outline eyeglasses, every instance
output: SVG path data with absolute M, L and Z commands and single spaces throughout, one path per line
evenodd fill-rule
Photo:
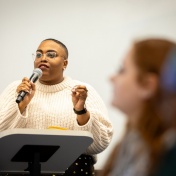
M 56 52 L 47 52 L 44 54 L 40 52 L 36 52 L 36 54 L 32 54 L 33 60 L 35 61 L 41 59 L 45 54 L 46 59 L 48 60 L 52 60 L 56 58 L 58 56 Z

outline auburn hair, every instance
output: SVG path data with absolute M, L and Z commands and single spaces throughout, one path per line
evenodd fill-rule
M 154 95 L 149 99 L 144 102 L 144 105 L 136 126 L 137 130 L 143 138 L 144 142 L 148 145 L 150 158 L 150 166 L 148 175 L 153 174 L 158 166 L 159 161 L 165 152 L 164 140 L 163 136 L 167 130 L 172 129 L 176 129 L 176 74 L 173 83 L 175 80 L 174 91 L 169 91 L 169 90 L 163 81 L 163 74 L 168 74 L 163 71 L 164 66 L 173 56 L 176 62 L 176 54 L 172 56 L 173 51 L 176 51 L 176 44 L 173 42 L 166 39 L 152 38 L 134 42 L 133 47 L 133 51 L 132 58 L 138 70 L 138 76 L 137 80 L 140 84 L 144 84 L 145 76 L 149 74 L 154 74 L 158 80 L 158 84 L 157 89 Z M 106 176 L 110 173 L 114 166 L 114 162 L 119 150 L 121 143 L 118 143 L 115 147 L 108 159 L 108 161 L 104 168 L 102 176 Z M 131 127 L 129 121 L 127 124 L 126 133 L 128 133 L 128 131 Z M 165 77 L 166 80 L 170 78 Z M 176 69 L 176 64 L 174 68 Z
M 145 102 L 144 101 L 144 106 L 141 114 L 138 120 L 137 125 L 137 129 L 143 138 L 146 143 L 148 144 L 150 152 L 150 172 L 154 172 L 154 171 L 158 164 L 160 159 L 164 153 L 165 148 L 164 147 L 164 140 L 163 136 L 165 132 L 169 129 L 176 127 L 176 88 L 175 92 L 168 89 L 166 83 L 163 82 L 163 79 L 169 79 L 169 77 L 163 77 L 168 73 L 164 73 L 164 67 L 170 59 L 176 59 L 176 54 L 172 51 L 176 51 L 176 44 L 168 40 L 164 39 L 147 39 L 145 40 L 136 42 L 133 46 L 134 50 L 134 54 L 133 56 L 134 62 L 139 72 L 138 77 L 138 82 L 143 84 L 145 79 L 145 75 L 149 74 L 153 74 L 157 76 L 158 80 L 158 84 L 157 89 L 154 96 L 153 96 Z M 176 79 L 176 74 L 174 78 Z M 174 82 L 176 80 L 171 80 Z M 169 113 L 168 111 L 173 111 Z M 169 66 L 172 67 L 172 65 Z

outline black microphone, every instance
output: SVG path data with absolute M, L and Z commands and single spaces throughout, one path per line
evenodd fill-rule
M 34 69 L 32 74 L 30 78 L 30 81 L 34 83 L 42 76 L 42 70 L 39 68 L 35 68 L 37 69 Z M 20 103 L 24 98 L 27 93 L 28 92 L 22 91 L 21 90 L 16 100 L 16 103 Z

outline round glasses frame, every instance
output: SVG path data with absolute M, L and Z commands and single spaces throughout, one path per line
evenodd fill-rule
M 32 57 L 34 61 L 44 58 L 43 57 L 44 55 L 47 60 L 52 60 L 56 58 L 58 56 L 56 52 L 47 52 L 43 54 L 44 53 L 38 52 L 35 54 L 33 52 Z

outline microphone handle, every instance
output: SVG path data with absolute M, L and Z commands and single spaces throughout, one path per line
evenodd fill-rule
M 28 92 L 22 91 L 21 91 L 18 96 L 16 100 L 17 101 L 15 102 L 19 104 L 24 98 L 27 93 Z
M 22 100 L 23 102 L 24 97 L 26 96 L 27 92 L 23 91 L 21 91 L 17 97 L 16 102 L 17 103 L 19 104 Z M 36 75 L 33 73 L 30 78 L 30 81 L 34 83 L 38 80 L 38 75 Z

